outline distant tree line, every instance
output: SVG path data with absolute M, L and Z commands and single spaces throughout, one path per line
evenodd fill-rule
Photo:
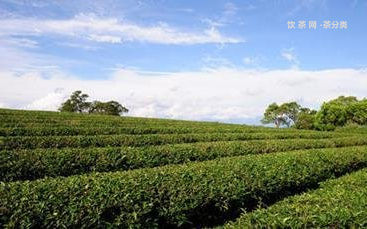
M 87 102 L 87 98 L 90 97 L 86 94 L 83 94 L 82 91 L 77 91 L 73 92 L 69 99 L 68 99 L 63 103 L 59 109 L 60 112 L 65 112 L 86 113 L 93 114 L 116 115 L 120 115 L 123 113 L 127 113 L 128 109 L 120 104 L 120 103 L 116 101 L 102 102 L 99 101 Z
M 279 105 L 275 103 L 270 104 L 265 111 L 263 119 L 261 120 L 263 124 L 268 124 L 273 123 L 277 127 L 285 126 L 288 127 L 294 127 L 298 129 L 332 130 L 338 127 L 349 125 L 367 125 L 367 99 L 358 100 L 356 97 L 350 96 L 340 96 L 337 98 L 323 103 L 319 111 L 313 110 L 308 108 L 302 107 L 296 102 L 282 103 L 284 104 Z

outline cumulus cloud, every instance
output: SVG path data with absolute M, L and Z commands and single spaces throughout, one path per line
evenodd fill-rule
M 48 110 L 53 111 L 57 110 L 60 106 L 60 104 L 66 100 L 67 96 L 61 91 L 57 89 L 55 91 L 50 93 L 43 97 L 32 102 L 28 105 L 25 106 L 25 109 L 36 110 Z
M 218 68 L 198 71 L 161 74 L 152 74 L 124 69 L 116 70 L 109 79 L 99 80 L 81 80 L 69 75 L 57 74 L 44 79 L 41 74 L 34 72 L 21 75 L 15 75 L 9 72 L 0 72 L 0 101 L 12 107 L 34 109 L 56 110 L 61 101 L 70 95 L 72 91 L 79 89 L 91 96 L 91 100 L 117 100 L 130 109 L 129 115 L 136 116 L 199 120 L 216 120 L 220 121 L 235 120 L 242 120 L 261 116 L 267 105 L 273 102 L 297 101 L 306 106 L 317 108 L 323 101 L 331 99 L 341 95 L 351 95 L 362 97 L 366 95 L 367 71 L 352 69 L 336 69 L 316 71 L 306 71 L 294 69 L 265 71 L 257 70 L 247 70 L 231 68 Z M 62 87 L 63 91 L 55 90 Z
M 98 42 L 118 43 L 135 41 L 165 44 L 192 44 L 215 43 L 239 43 L 243 40 L 226 36 L 219 32 L 214 26 L 200 31 L 188 31 L 172 27 L 164 23 L 152 26 L 144 26 L 125 21 L 118 20 L 117 18 L 102 18 L 98 17 L 93 14 L 79 14 L 72 18 L 60 20 L 30 18 L 22 19 L 4 19 L 0 20 L 0 29 L 2 34 L 11 35 L 37 35 L 50 34 L 82 38 L 86 38 L 93 41 Z

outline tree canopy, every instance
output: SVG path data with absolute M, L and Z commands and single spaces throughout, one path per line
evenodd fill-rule
M 59 111 L 64 112 L 88 113 L 93 114 L 117 115 L 121 115 L 123 113 L 127 113 L 129 110 L 118 102 L 117 101 L 101 102 L 100 101 L 88 102 L 86 101 L 89 96 L 87 94 L 83 94 L 80 90 L 73 92 L 69 99 L 64 102 L 59 109 Z
M 367 99 L 358 100 L 355 96 L 340 96 L 337 98 L 323 103 L 319 111 L 317 111 L 302 107 L 295 102 L 284 103 L 280 105 L 273 103 L 268 106 L 264 113 L 262 123 L 267 124 L 273 123 L 276 127 L 285 126 L 292 126 L 299 129 L 335 130 L 336 127 L 340 127 L 351 124 L 356 125 L 367 125 Z
M 89 111 L 89 113 L 94 114 L 116 115 L 120 115 L 120 114 L 128 112 L 128 109 L 124 107 L 119 103 L 115 101 L 103 102 L 98 101 L 94 101 L 91 105 Z
M 298 114 L 298 118 L 294 125 L 295 128 L 300 129 L 315 129 L 315 125 L 314 122 L 317 111 L 307 108 L 301 108 L 299 113 Z
M 86 102 L 86 100 L 89 96 L 86 94 L 82 94 L 82 91 L 78 90 L 78 91 L 73 92 L 69 99 L 64 102 L 59 109 L 59 111 L 64 112 L 74 112 L 78 113 L 87 112 L 89 108 L 90 104 L 89 102 Z
M 301 108 L 301 106 L 295 102 L 291 102 L 287 103 L 284 103 L 280 105 L 276 103 L 271 103 L 265 111 L 263 119 L 261 120 L 263 124 L 267 124 L 274 123 L 276 127 L 284 126 L 284 125 L 288 127 L 292 124 L 296 122 L 298 117 L 298 114 Z
M 317 129 L 324 130 L 332 130 L 339 126 L 343 126 L 347 124 L 367 125 L 367 100 L 365 99 L 359 101 L 356 97 L 351 96 L 347 97 L 341 96 L 336 99 L 328 101 L 323 103 L 315 118 L 315 124 Z

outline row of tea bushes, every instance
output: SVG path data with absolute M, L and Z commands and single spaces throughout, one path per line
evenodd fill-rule
M 1 123 L 0 127 L 23 126 L 28 126 L 28 124 L 36 124 L 40 125 L 44 124 L 61 125 L 92 125 L 97 123 L 102 124 L 105 126 L 146 125 L 182 126 L 194 126 L 211 127 L 209 126 L 218 127 L 238 127 L 244 125 L 227 124 L 223 123 L 190 121 L 166 119 L 148 118 L 125 117 L 100 115 L 80 114 L 70 113 L 48 112 L 41 111 L 37 112 L 33 111 L 20 111 L 0 109 L 0 115 Z M 2 114 L 5 110 L 7 114 Z
M 154 127 L 150 126 L 145 126 L 117 127 L 109 126 L 111 127 L 98 127 L 92 126 L 88 127 L 70 126 L 63 127 L 61 126 L 55 127 L 41 124 L 35 127 L 30 127 L 0 128 L 0 136 L 6 137 L 9 136 L 50 136 L 57 135 L 55 136 L 72 135 L 105 135 L 128 134 L 173 134 L 196 133 L 268 133 L 273 132 L 292 133 L 302 132 L 295 129 L 279 129 L 275 130 L 271 129 L 254 128 L 246 127 L 227 128 L 217 127 L 172 127 L 158 126 Z M 301 131 L 304 133 L 315 133 L 312 131 Z
M 164 145 L 159 146 L 139 147 L 134 148 L 130 147 L 81 148 L 44 149 L 7 151 L 9 150 L 0 151 L 0 172 L 2 176 L 0 180 L 6 181 L 25 180 L 31 180 L 41 178 L 47 176 L 53 177 L 62 176 L 68 176 L 96 171 L 101 172 L 136 169 L 138 168 L 155 167 L 170 164 L 178 164 L 193 161 L 201 161 L 210 160 L 221 157 L 226 157 L 253 154 L 257 154 L 304 149 L 317 148 L 343 147 L 348 146 L 367 145 L 367 138 L 361 137 L 347 137 L 343 138 L 319 139 L 296 139 L 274 140 L 265 140 L 216 142 Z
M 367 168 L 363 170 L 335 179 L 324 182 L 319 189 L 302 194 L 287 198 L 265 209 L 260 209 L 244 215 L 235 222 L 225 226 L 225 228 L 367 228 Z
M 103 173 L 95 173 L 64 178 L 53 178 L 30 181 L 0 183 L 1 224 L 11 228 L 30 227 L 38 228 L 45 227 L 51 228 L 70 227 L 76 228 L 103 227 L 127 227 L 132 225 L 144 228 L 156 226 L 180 226 L 184 225 L 199 226 L 209 225 L 229 218 L 242 208 L 249 209 L 261 203 L 287 196 L 306 189 L 315 187 L 321 181 L 338 176 L 367 166 L 367 146 L 348 148 L 312 150 L 301 152 L 289 152 L 274 154 L 256 155 L 225 158 L 204 162 L 129 171 L 125 172 Z
M 95 147 L 118 146 L 138 146 L 157 145 L 179 143 L 206 142 L 213 141 L 255 140 L 264 139 L 284 139 L 307 138 L 312 138 L 317 139 L 347 136 L 349 134 L 343 133 L 338 134 L 330 133 L 321 133 L 323 132 L 307 133 L 300 132 L 298 133 L 208 133 L 186 134 L 159 134 L 137 135 L 109 135 L 87 136 L 30 136 L 0 137 L 0 150 L 7 149 L 24 149 L 47 148 L 80 147 Z

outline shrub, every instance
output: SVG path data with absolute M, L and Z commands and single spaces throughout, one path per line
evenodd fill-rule
M 126 172 L 104 173 L 93 173 L 86 175 L 63 178 L 43 179 L 34 181 L 1 183 L 0 187 L 2 212 L 1 223 L 9 227 L 47 227 L 51 228 L 66 227 L 126 227 L 130 226 L 139 227 L 197 225 L 208 225 L 228 218 L 242 208 L 249 209 L 261 203 L 266 203 L 306 189 L 317 186 L 318 182 L 367 166 L 367 147 L 314 150 L 299 152 L 291 152 L 268 155 L 258 155 L 226 158 L 212 161 L 175 166 L 168 166 L 150 169 L 135 170 Z
M 244 215 L 235 222 L 225 225 L 225 228 L 264 228 L 268 227 L 275 228 L 367 228 L 367 213 L 366 209 L 367 203 L 367 169 L 362 170 L 342 177 L 324 182 L 319 189 L 288 198 L 273 205 L 266 209 L 260 209 Z

